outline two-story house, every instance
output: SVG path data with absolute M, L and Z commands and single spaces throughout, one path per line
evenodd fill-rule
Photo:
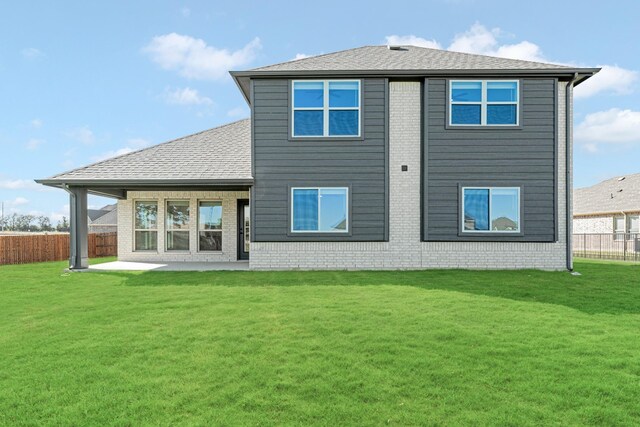
M 231 261 L 248 259 L 251 269 L 324 269 L 515 268 L 572 269 L 571 246 L 572 89 L 599 70 L 451 52 L 410 46 L 369 46 L 231 73 L 252 111 L 250 118 L 63 173 L 37 182 L 66 189 L 71 194 L 72 268 L 87 268 L 87 193 L 118 197 L 118 258 L 127 261 Z

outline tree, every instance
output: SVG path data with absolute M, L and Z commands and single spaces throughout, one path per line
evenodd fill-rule
M 42 215 L 37 218 L 38 228 L 39 226 L 40 231 L 53 231 L 53 227 L 52 227 L 50 219 L 46 216 Z
M 63 216 L 61 221 L 58 224 L 56 228 L 57 231 L 62 232 L 68 232 L 70 228 L 69 225 L 67 218 L 64 216 Z

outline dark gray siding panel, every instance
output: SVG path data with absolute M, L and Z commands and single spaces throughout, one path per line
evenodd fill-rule
M 384 241 L 386 237 L 387 197 L 386 151 L 387 147 L 386 121 L 387 99 L 386 81 L 382 79 L 363 79 L 362 138 L 354 139 L 293 140 L 289 139 L 289 99 L 290 81 L 285 79 L 253 79 L 253 144 L 254 186 L 252 195 L 253 241 Z M 348 186 L 351 193 L 350 210 L 350 235 L 331 235 L 297 236 L 289 234 L 289 190 L 291 186 Z
M 556 85 L 554 79 L 522 79 L 521 120 L 520 128 L 457 129 L 446 126 L 447 108 L 446 79 L 427 79 L 425 86 L 425 119 L 423 173 L 423 239 L 431 241 L 515 241 L 550 242 L 556 239 L 556 131 Z M 522 218 L 523 236 L 459 236 L 459 184 L 464 183 L 468 185 L 475 183 L 482 185 L 522 185 Z

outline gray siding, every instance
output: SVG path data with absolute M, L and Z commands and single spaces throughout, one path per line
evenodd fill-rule
M 446 127 L 447 113 L 446 79 L 426 79 L 425 84 L 425 119 L 423 155 L 423 202 L 423 239 L 431 241 L 470 241 L 477 240 L 545 242 L 555 241 L 556 219 L 556 83 L 554 79 L 521 79 L 521 116 L 519 128 L 454 129 Z M 468 185 L 522 185 L 522 236 L 459 236 L 459 187 L 461 183 Z
M 258 242 L 297 241 L 333 241 L 337 240 L 358 241 L 384 241 L 387 235 L 387 130 L 386 119 L 388 102 L 387 83 L 385 79 L 363 79 L 362 132 L 363 138 L 334 140 L 325 138 L 302 140 L 290 140 L 289 109 L 290 81 L 286 79 L 257 79 L 252 82 L 253 152 L 253 174 L 255 182 L 252 194 L 253 240 Z M 289 235 L 289 190 L 291 186 L 349 186 L 351 195 L 350 206 L 350 235 L 315 235 L 311 236 Z

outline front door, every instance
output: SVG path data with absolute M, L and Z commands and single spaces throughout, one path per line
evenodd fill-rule
M 249 200 L 243 199 L 238 201 L 238 218 L 237 222 L 238 226 L 238 260 L 249 260 L 250 232 L 250 211 Z

